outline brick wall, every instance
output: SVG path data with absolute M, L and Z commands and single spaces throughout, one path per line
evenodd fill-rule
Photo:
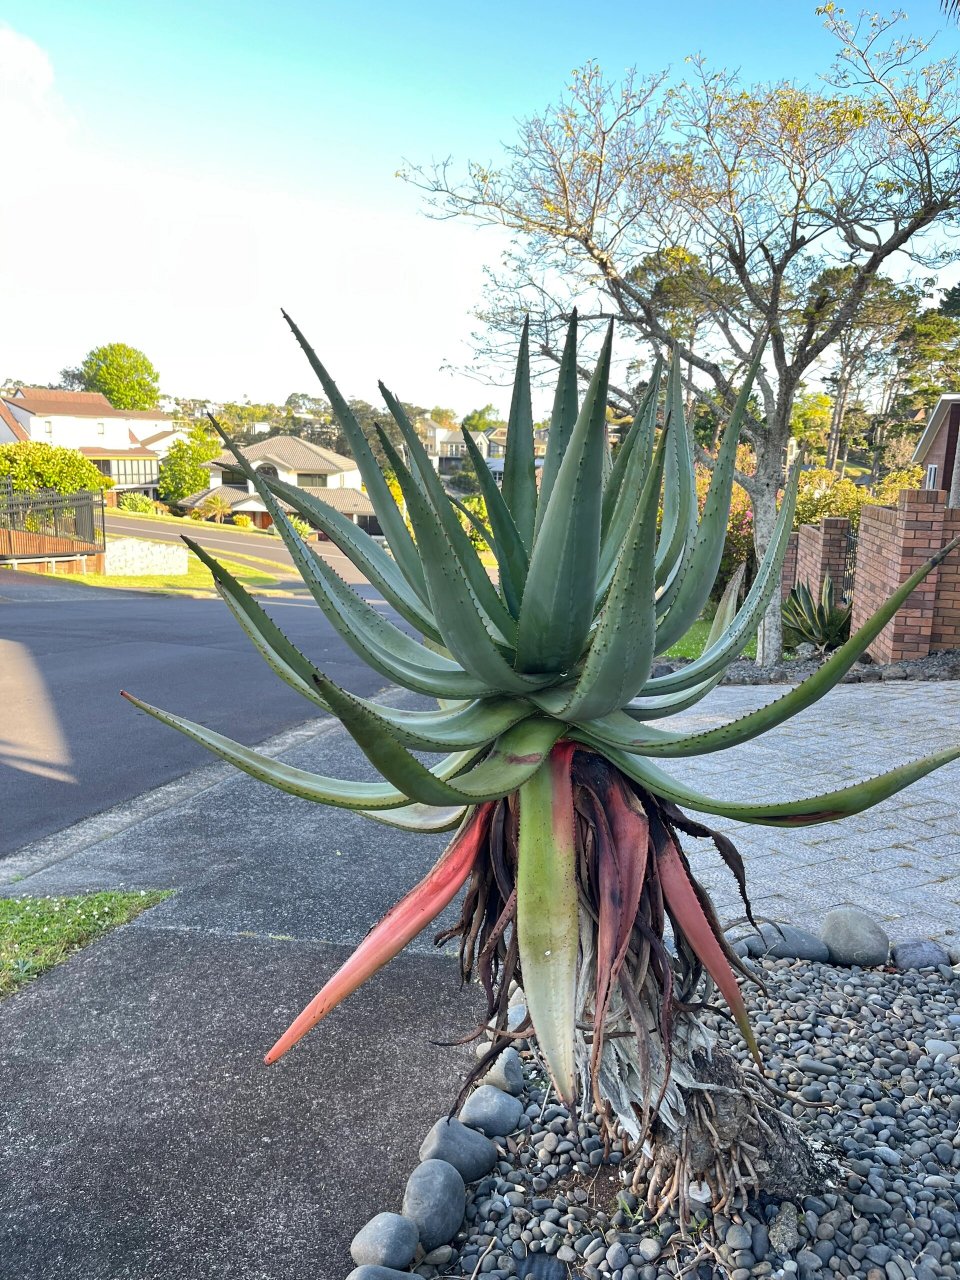
M 896 508 L 866 506 L 862 509 L 853 596 L 852 630 L 858 629 L 895 589 L 960 530 L 960 511 L 946 509 L 946 495 L 940 490 L 901 491 Z M 870 648 L 871 655 L 880 663 L 923 657 L 932 651 L 960 646 L 960 548 L 920 584 Z
M 792 532 L 789 536 L 787 548 L 783 562 L 781 584 L 781 602 L 786 600 L 797 581 L 797 567 L 799 536 L 798 532 Z

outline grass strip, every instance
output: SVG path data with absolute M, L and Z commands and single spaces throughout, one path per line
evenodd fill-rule
M 10 994 L 20 986 L 65 960 L 74 952 L 118 926 L 129 922 L 170 895 L 171 891 L 103 892 L 66 897 L 34 897 L 0 898 L 0 998 Z

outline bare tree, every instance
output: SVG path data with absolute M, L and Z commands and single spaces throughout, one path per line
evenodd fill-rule
M 464 216 L 515 232 L 515 249 L 485 313 L 495 332 L 513 325 L 519 312 L 531 312 L 544 355 L 555 358 L 557 325 L 576 301 L 586 319 L 616 318 L 621 328 L 659 349 L 677 348 L 696 388 L 731 406 L 744 368 L 760 350 L 766 352 L 757 383 L 762 410 L 746 428 L 758 456 L 755 475 L 738 477 L 753 499 L 757 551 L 762 554 L 773 529 L 794 397 L 803 379 L 854 321 L 875 278 L 898 254 L 933 268 L 945 261 L 943 236 L 960 214 L 960 111 L 955 58 L 927 60 L 929 42 L 900 36 L 895 18 L 864 17 L 851 25 L 831 3 L 820 11 L 839 48 L 833 67 L 815 90 L 785 83 L 743 86 L 734 72 L 710 70 L 703 58 L 692 58 L 689 78 L 671 88 L 664 74 L 629 74 L 621 84 L 608 81 L 593 62 L 579 70 L 560 103 L 525 121 L 501 168 L 472 164 L 458 177 L 451 162 L 411 168 L 404 175 L 424 190 L 437 216 Z M 679 251 L 698 268 L 677 273 L 710 316 L 696 328 L 696 342 L 669 320 L 643 265 Z M 773 605 L 763 624 L 758 662 L 775 662 L 781 650 L 780 611 Z M 850 271 L 843 299 L 811 297 L 811 285 L 830 266 Z M 628 384 L 613 389 L 624 408 L 637 400 Z

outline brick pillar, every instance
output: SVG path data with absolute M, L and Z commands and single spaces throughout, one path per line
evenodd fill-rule
M 797 577 L 797 564 L 799 536 L 798 532 L 794 531 L 789 535 L 787 548 L 783 562 L 781 584 L 781 602 L 785 601 L 796 583 Z
M 908 491 L 900 491 L 896 508 L 866 506 L 862 510 L 854 588 L 852 630 L 857 630 L 886 598 L 945 543 L 945 493 L 934 490 Z M 928 575 L 870 647 L 870 653 L 877 661 L 888 662 L 924 657 L 931 651 L 940 569 Z
M 818 527 L 810 524 L 801 526 L 799 533 L 795 580 L 805 583 L 815 597 L 819 596 L 825 576 L 830 574 L 838 598 L 842 587 L 845 570 L 846 554 L 850 523 L 845 517 L 826 517 Z
M 934 652 L 947 649 L 960 648 L 960 547 L 942 562 L 937 571 L 936 598 L 931 633 L 930 650 Z M 960 535 L 960 508 L 948 508 L 944 511 L 943 544 Z

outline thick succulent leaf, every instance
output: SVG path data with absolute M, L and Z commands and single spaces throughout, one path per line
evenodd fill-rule
M 664 838 L 655 841 L 658 873 L 666 907 L 727 1003 L 757 1063 L 761 1066 L 759 1052 L 739 986 L 727 954 L 728 949 L 722 934 L 715 931 L 705 913 L 674 841 L 664 832 Z
M 596 592 L 598 606 L 602 602 L 608 589 L 638 504 L 652 459 L 657 415 L 657 390 L 652 383 L 648 388 L 641 410 L 643 418 L 639 414 L 617 458 L 615 472 L 626 449 L 626 459 L 623 472 L 619 482 L 619 491 L 602 534 Z M 606 508 L 609 493 L 609 486 L 603 500 Z M 611 486 L 617 481 L 614 474 L 611 478 Z
M 123 691 L 121 695 L 135 706 L 229 762 L 256 779 L 307 800 L 353 810 L 389 809 L 409 805 L 411 798 L 386 783 L 358 782 L 325 777 L 274 760 L 203 726 L 150 705 Z M 451 773 L 469 763 L 476 753 L 459 753 L 455 761 L 447 766 Z
M 380 432 L 381 444 L 395 469 L 408 507 L 408 511 L 422 555 L 431 607 L 445 645 L 464 669 L 486 685 L 486 692 L 524 693 L 536 690 L 547 682 L 548 677 L 536 678 L 520 674 L 509 665 L 490 633 L 488 620 L 481 611 L 458 561 L 451 553 L 444 531 L 422 493 L 417 489 L 408 470 L 385 435 Z
M 602 543 L 606 543 L 609 527 L 619 504 L 629 465 L 635 450 L 639 452 L 640 464 L 632 474 L 634 496 L 639 492 L 653 453 L 660 383 L 662 375 L 662 361 L 658 358 L 630 428 L 618 449 L 608 481 L 605 486 L 601 521 Z M 632 512 L 632 506 L 630 500 L 625 504 L 621 530 L 626 528 Z M 613 546 L 623 540 L 613 535 Z
M 576 360 L 577 348 L 577 310 L 573 309 L 568 327 L 560 363 L 558 380 L 551 415 L 547 445 L 542 467 L 535 523 L 535 537 L 539 532 L 549 499 L 578 416 L 578 377 Z
M 275 496 L 283 500 L 305 519 L 324 532 L 408 623 L 425 635 L 435 640 L 441 639 L 428 608 L 410 586 L 399 569 L 395 560 L 369 535 L 336 509 L 300 488 L 271 477 L 263 477 L 264 482 Z
M 426 877 L 398 903 L 388 913 L 326 984 L 266 1055 L 265 1062 L 270 1064 L 278 1060 L 333 1009 L 394 957 L 415 937 L 451 902 L 470 874 L 489 828 L 489 809 L 485 806 L 476 810 Z
M 477 476 L 480 489 L 485 502 L 493 540 L 493 549 L 497 558 L 501 588 L 508 608 L 514 618 L 518 617 L 529 562 L 527 553 L 514 520 L 504 500 L 502 493 L 469 430 L 462 428 L 463 439 Z
M 434 696 L 470 698 L 493 692 L 487 683 L 467 674 L 458 663 L 443 658 L 415 640 L 386 619 L 349 587 L 325 561 L 306 547 L 269 488 L 221 430 L 238 463 L 264 503 L 307 588 L 337 632 L 365 662 L 386 677 L 412 690 Z
M 504 604 L 481 561 L 444 489 L 419 437 L 397 398 L 380 382 L 379 387 L 385 402 L 400 430 L 414 472 L 420 484 L 422 494 L 431 508 L 481 608 L 508 642 L 515 637 L 516 621 Z M 404 492 L 409 514 L 411 501 Z
M 667 456 L 663 497 L 663 520 L 656 558 L 656 586 L 662 587 L 681 571 L 684 554 L 688 547 L 693 553 L 697 531 L 696 483 L 692 448 L 683 403 L 679 358 L 675 357 L 668 389 L 668 412 L 665 430 L 669 437 L 671 446 Z
M 317 376 L 348 441 L 370 499 L 399 568 L 423 602 L 427 602 L 426 587 L 419 555 L 386 480 L 359 424 L 330 375 L 289 315 L 283 310 L 283 315 Z
M 663 653 L 686 633 L 702 612 L 715 581 L 724 549 L 740 430 L 759 363 L 759 356 L 751 366 L 722 439 L 691 555 L 666 588 L 658 604 L 660 620 L 657 633 L 657 653 Z
M 589 720 L 620 708 L 642 688 L 649 675 L 653 659 L 655 632 L 654 595 L 655 528 L 666 441 L 662 437 L 653 464 L 650 468 L 617 567 L 574 692 L 561 715 L 566 720 Z
M 487 545 L 494 554 L 496 550 L 492 532 L 475 513 L 469 510 L 460 499 L 450 495 L 449 500 L 452 505 L 468 522 Z
M 531 672 L 566 672 L 580 657 L 592 623 L 598 565 L 602 495 L 601 478 L 605 428 L 605 411 L 612 342 L 612 323 L 554 485 L 533 551 L 521 607 L 517 639 L 517 668 Z
M 218 592 L 255 646 L 275 673 L 290 687 L 324 710 L 330 711 L 313 681 L 318 670 L 292 643 L 262 608 L 228 570 L 191 538 L 184 536 L 183 541 L 211 572 Z
M 726 669 L 743 651 L 756 631 L 770 600 L 779 589 L 781 571 L 791 532 L 801 471 L 799 460 L 791 471 L 772 537 L 741 609 L 719 635 L 711 635 L 700 657 L 669 674 L 648 680 L 641 697 L 656 697 L 685 689 L 723 673 Z
M 636 748 L 648 755 L 675 757 L 701 755 L 743 743 L 783 723 L 819 700 L 836 685 L 875 639 L 919 584 L 960 542 L 959 537 L 938 552 L 898 588 L 867 622 L 812 675 L 781 697 L 734 721 L 696 734 L 663 734 L 655 744 L 638 742 Z M 590 732 L 608 742 L 611 735 L 599 732 L 596 725 L 590 725 Z M 631 749 L 627 742 L 621 740 L 615 744 Z
M 444 807 L 430 806 L 417 803 L 388 810 L 357 810 L 361 815 L 381 824 L 404 830 L 425 834 L 442 832 L 454 829 L 460 825 L 469 810 L 466 806 L 448 806 Z
M 881 775 L 839 790 L 804 799 L 768 804 L 750 804 L 720 800 L 703 794 L 680 783 L 648 759 L 612 748 L 601 748 L 578 730 L 570 735 L 600 750 L 621 771 L 654 794 L 682 806 L 752 824 L 785 827 L 812 825 L 844 818 L 874 806 L 938 768 L 960 758 L 960 747 L 947 749 L 908 763 Z
M 678 736 L 670 732 L 649 726 L 639 729 L 637 722 L 661 718 L 678 713 L 697 703 L 713 689 L 722 677 L 716 676 L 689 690 L 645 700 L 639 707 L 634 705 L 578 725 L 598 743 L 642 754 L 660 754 L 658 747 L 660 743 L 668 743 Z M 745 566 L 741 564 L 728 582 L 719 603 L 707 637 L 707 647 L 726 630 L 736 612 L 738 594 L 745 574 Z
M 323 699 L 354 739 L 367 757 L 384 778 L 417 802 L 432 805 L 444 805 L 470 798 L 439 779 L 403 745 L 396 731 L 381 710 L 368 701 L 349 694 L 326 676 L 316 673 L 314 680 Z
M 508 419 L 508 428 L 502 482 L 503 498 L 512 516 L 524 545 L 528 552 L 532 549 L 537 502 L 529 355 L 529 318 L 526 317 L 522 330 L 511 403 Z
M 520 787 L 517 875 L 517 935 L 524 993 L 541 1052 L 561 1100 L 570 1106 L 575 1101 L 575 1034 L 576 976 L 579 936 L 573 796 L 570 770 L 574 746 L 566 741 L 553 750 L 549 762 Z

